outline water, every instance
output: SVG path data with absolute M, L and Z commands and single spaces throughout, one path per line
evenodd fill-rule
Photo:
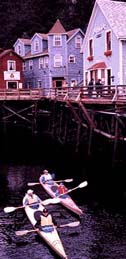
M 62 240 L 68 259 L 126 259 L 126 220 L 125 207 L 111 206 L 107 206 L 108 202 L 100 202 L 94 194 L 93 192 L 91 196 L 90 185 L 84 189 L 80 189 L 70 194 L 85 213 L 80 226 L 73 228 L 67 227 L 57 229 Z M 22 205 L 22 199 L 28 187 L 27 182 L 37 182 L 41 172 L 45 167 L 45 165 L 9 165 L 1 165 L 0 170 L 0 180 L 1 178 L 0 194 L 0 258 L 5 259 L 51 259 L 59 259 L 54 252 L 38 237 L 36 233 L 30 233 L 24 236 L 16 236 L 15 231 L 18 230 L 31 229 L 31 225 L 28 220 L 23 209 L 18 209 L 10 213 L 4 213 L 3 208 L 7 206 L 18 206 Z M 59 224 L 64 224 L 78 220 L 77 216 L 71 213 L 59 204 L 55 205 L 49 205 L 48 208 Z M 38 195 L 44 199 L 48 198 L 48 196 L 38 184 L 37 186 L 32 187 Z M 61 176 L 57 169 L 56 178 L 60 179 L 60 177 L 71 178 L 72 172 L 68 171 Z M 80 179 L 76 178 L 74 182 L 66 185 L 70 188 L 77 185 L 82 179 L 81 173 Z

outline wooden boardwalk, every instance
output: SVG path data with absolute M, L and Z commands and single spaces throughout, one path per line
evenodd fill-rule
M 87 87 L 71 87 L 59 89 L 60 88 L 40 89 L 26 89 L 0 90 L 0 122 L 4 124 L 3 128 L 11 122 L 22 123 L 22 125 L 31 128 L 33 133 L 37 132 L 43 122 L 40 118 L 44 111 L 49 117 L 49 131 L 64 144 L 69 140 L 70 143 L 75 142 L 76 150 L 77 150 L 82 140 L 82 137 L 86 132 L 89 145 L 88 150 L 89 154 L 91 151 L 92 140 L 95 134 L 100 135 L 113 143 L 113 154 L 114 160 L 118 144 L 126 142 L 126 86 L 103 86 L 102 91 L 98 94 L 94 86 L 92 95 L 89 96 Z
M 51 99 L 55 99 L 58 101 L 83 102 L 81 103 L 94 103 L 98 104 L 99 103 L 106 104 L 110 104 L 114 102 L 118 104 L 125 103 L 126 99 L 126 86 L 121 85 L 123 86 L 103 86 L 102 89 L 101 94 L 98 95 L 94 86 L 94 89 L 91 96 L 89 96 L 87 87 L 70 87 L 59 89 L 61 88 L 49 88 L 41 89 L 37 88 L 31 89 L 0 89 L 0 100 L 32 100 Z

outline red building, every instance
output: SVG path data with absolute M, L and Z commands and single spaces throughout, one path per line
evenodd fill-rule
M 16 89 L 23 88 L 24 79 L 23 72 L 23 58 L 18 55 L 14 50 L 10 49 L 5 50 L 1 49 L 0 50 L 0 89 Z

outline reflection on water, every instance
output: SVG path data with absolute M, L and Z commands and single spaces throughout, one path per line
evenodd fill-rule
M 7 206 L 18 206 L 22 205 L 22 199 L 28 187 L 27 182 L 37 182 L 42 170 L 41 166 L 4 166 L 0 168 L 1 183 L 0 194 L 0 208 L 1 206 L 0 215 L 0 245 L 1 249 L 0 254 L 0 258 L 5 259 L 27 259 L 29 256 L 29 259 L 58 259 L 58 258 L 36 233 L 30 233 L 24 236 L 15 236 L 15 230 L 32 229 L 23 209 L 22 208 L 10 213 L 4 213 L 3 208 Z M 109 210 L 94 201 L 92 203 L 88 203 L 88 199 L 83 202 L 82 198 L 80 202 L 80 192 L 82 195 L 82 190 L 78 190 L 74 196 L 79 205 L 81 201 L 81 209 L 85 211 L 80 227 L 70 228 L 71 227 L 59 228 L 59 234 L 62 240 L 64 247 L 69 259 L 126 259 L 126 219 L 126 215 L 123 213 L 109 208 Z M 56 205 L 49 205 L 48 207 L 57 221 L 63 224 L 76 220 L 78 218 L 60 205 Z M 48 196 L 39 185 L 32 187 L 35 191 L 42 199 L 46 199 Z M 70 189 L 73 183 L 69 183 L 68 186 Z M 75 181 L 74 184 L 76 186 Z M 84 189 L 83 194 L 84 196 Z

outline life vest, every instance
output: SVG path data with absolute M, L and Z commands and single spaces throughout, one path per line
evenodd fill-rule
M 67 192 L 67 188 L 64 186 L 59 186 L 58 188 L 59 194 L 63 194 Z
M 40 178 L 40 182 L 41 180 L 44 184 L 45 183 L 52 185 L 54 183 L 52 178 L 51 174 L 48 173 L 48 174 L 41 175 L 43 176 Z
M 45 181 L 52 180 L 52 176 L 49 174 L 45 175 L 44 176 Z
M 41 215 L 40 217 L 41 219 L 41 223 L 40 223 L 42 227 L 47 226 L 53 225 L 52 218 L 50 214 L 46 216 Z
M 29 204 L 36 203 L 38 202 L 38 199 L 36 195 L 35 194 L 31 195 L 33 196 L 27 195 L 27 199 Z

